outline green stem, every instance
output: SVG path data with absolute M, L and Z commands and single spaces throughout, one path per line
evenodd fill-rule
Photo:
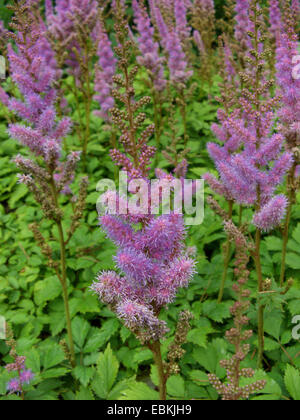
M 244 206 L 240 205 L 239 212 L 239 227 L 243 226 L 242 225 L 243 217 L 243 207 Z
M 287 249 L 289 237 L 289 230 L 291 219 L 293 203 L 295 198 L 295 191 L 293 186 L 294 182 L 296 166 L 296 164 L 294 164 L 290 174 L 288 178 L 289 194 L 289 202 L 286 219 L 284 228 L 283 237 L 283 243 L 282 254 L 281 267 L 280 282 L 280 286 L 283 287 L 284 286 L 286 269 L 286 263 Z
M 67 276 L 66 251 L 66 247 L 63 229 L 62 224 L 60 220 L 56 220 L 56 224 L 58 229 L 60 249 L 61 259 L 61 274 L 59 278 L 63 291 L 63 296 L 65 311 L 67 331 L 69 344 L 69 348 L 71 357 L 71 364 L 73 368 L 76 366 L 75 350 L 72 332 L 70 311 L 68 295 Z M 54 180 L 52 177 L 51 186 L 52 192 L 55 205 L 58 207 L 58 195 Z
M 160 141 L 161 127 L 160 114 L 160 110 L 159 103 L 158 94 L 152 82 L 152 94 L 154 109 L 154 117 L 155 131 L 155 135 L 157 151 L 159 152 L 160 150 Z
M 90 136 L 90 123 L 91 105 L 92 99 L 91 88 L 91 84 L 89 68 L 89 52 L 88 47 L 86 44 L 85 52 L 86 58 L 85 63 L 86 67 L 85 71 L 86 73 L 85 77 L 86 87 L 86 94 L 84 95 L 85 99 L 85 107 L 86 127 L 84 139 L 83 150 L 83 162 L 84 172 L 86 169 L 87 149 Z
M 259 304 L 258 309 L 258 368 L 263 368 L 264 341 L 264 312 L 265 308 L 264 305 Z M 256 235 L 256 242 L 254 258 L 258 280 L 258 294 L 260 295 L 263 291 L 263 276 L 262 271 L 260 251 L 261 241 L 261 231 L 257 228 Z
M 73 337 L 72 333 L 71 320 L 69 303 L 68 294 L 67 280 L 66 259 L 66 253 L 64 235 L 62 226 L 61 222 L 57 222 L 57 225 L 59 234 L 59 238 L 61 253 L 61 281 L 63 292 L 63 297 L 64 301 L 65 311 L 67 326 L 68 339 L 69 343 L 69 348 L 71 356 L 71 362 L 73 369 L 76 365 L 75 352 Z
M 220 287 L 218 299 L 218 303 L 221 303 L 223 299 L 225 287 L 228 271 L 230 261 L 231 247 L 231 243 L 229 239 L 229 237 L 226 242 L 225 249 L 224 264 L 224 268 Z M 229 203 L 229 208 L 228 215 L 229 219 L 232 219 L 233 207 L 233 203 L 231 200 Z
M 186 106 L 184 103 L 181 108 L 181 112 L 183 121 L 184 133 L 184 145 L 186 149 L 188 141 L 187 126 L 186 110 Z
M 161 350 L 161 345 L 159 341 L 157 341 L 152 344 L 149 344 L 149 347 L 153 354 L 154 361 L 157 368 L 159 381 L 159 388 L 160 400 L 166 401 L 167 397 L 166 385 L 167 381 L 167 375 L 165 374 L 162 357 Z

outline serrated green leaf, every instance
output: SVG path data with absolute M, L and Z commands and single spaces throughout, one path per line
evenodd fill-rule
M 136 382 L 129 384 L 129 386 L 126 390 L 122 392 L 122 396 L 119 400 L 139 400 L 143 401 L 148 400 L 159 400 L 159 394 L 144 383 L 142 382 Z
M 95 400 L 95 399 L 92 392 L 88 389 L 82 386 L 81 385 L 79 392 L 77 392 L 76 396 L 76 400 L 79 401 L 91 401 Z
M 94 368 L 90 367 L 82 366 L 78 365 L 80 366 L 76 366 L 74 370 L 73 368 L 73 372 L 77 380 L 78 379 L 79 380 L 83 387 L 87 387 L 87 386 L 91 380 L 94 374 Z
M 90 329 L 90 325 L 87 321 L 82 318 L 76 317 L 72 322 L 72 330 L 74 341 L 80 349 L 83 349 L 84 345 Z
M 300 374 L 299 370 L 298 370 L 292 366 L 288 365 L 285 372 L 285 375 L 284 379 L 286 387 L 293 400 L 300 401 Z
M 112 388 L 116 380 L 119 368 L 119 363 L 117 359 L 114 355 L 109 344 L 106 349 L 105 352 L 100 354 L 99 359 L 97 365 L 97 374 L 93 381 L 92 386 L 93 390 L 99 397 L 103 399 L 107 399 Z
M 59 364 L 65 360 L 65 355 L 61 347 L 54 343 L 53 344 L 45 349 L 42 353 L 41 360 L 44 370 L 46 370 L 58 365 Z
M 185 394 L 185 385 L 184 380 L 181 376 L 177 375 L 178 376 L 172 376 L 168 379 L 167 384 L 167 392 L 170 396 L 179 398 L 184 398 Z

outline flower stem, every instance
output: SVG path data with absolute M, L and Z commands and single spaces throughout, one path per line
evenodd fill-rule
M 60 220 L 56 220 L 56 224 L 58 229 L 60 249 L 61 261 L 61 272 L 59 278 L 63 291 L 63 296 L 65 311 L 67 331 L 69 344 L 69 349 L 71 357 L 71 364 L 73 368 L 76 366 L 75 351 L 73 338 L 71 324 L 71 320 L 69 302 L 68 296 L 67 277 L 66 251 L 66 244 L 62 224 Z M 58 209 L 58 194 L 53 177 L 51 181 L 51 186 L 53 197 L 54 203 Z
M 286 219 L 284 228 L 283 237 L 283 243 L 282 254 L 281 267 L 280 282 L 280 286 L 282 287 L 284 286 L 286 269 L 286 264 L 287 248 L 289 237 L 289 230 L 291 219 L 293 203 L 295 198 L 295 191 L 293 186 L 295 177 L 296 164 L 294 164 L 291 170 L 290 174 L 288 178 L 289 194 L 289 202 Z
M 66 253 L 64 235 L 62 226 L 61 222 L 57 222 L 57 225 L 59 234 L 59 238 L 61 253 L 61 283 L 63 291 L 63 295 L 65 310 L 68 337 L 70 354 L 71 356 L 71 364 L 73 368 L 76 366 L 75 355 L 74 343 L 73 338 L 71 324 L 71 320 L 69 303 L 68 294 L 67 282 L 66 259 Z
M 262 368 L 263 364 L 264 344 L 264 311 L 265 307 L 259 303 L 258 310 L 258 368 Z M 261 261 L 260 251 L 261 239 L 261 231 L 257 228 L 256 235 L 256 241 L 254 258 L 258 280 L 258 294 L 263 293 L 263 279 Z
M 87 156 L 87 152 L 88 144 L 90 137 L 90 119 L 92 98 L 91 87 L 90 73 L 89 64 L 89 50 L 87 45 L 86 43 L 85 50 L 85 73 L 86 91 L 84 95 L 85 99 L 85 111 L 86 123 L 84 139 L 83 146 L 83 165 L 85 171 L 87 162 L 86 160 Z M 84 88 L 84 83 L 83 86 Z
M 153 354 L 154 361 L 157 368 L 159 381 L 159 388 L 160 400 L 161 400 L 165 401 L 167 396 L 166 386 L 167 380 L 167 376 L 164 369 L 161 351 L 161 345 L 159 341 L 157 341 L 152 344 L 149 344 L 149 347 Z
M 219 292 L 218 301 L 218 303 L 221 303 L 223 299 L 225 286 L 226 282 L 227 276 L 230 260 L 231 243 L 229 238 L 228 238 L 225 245 L 224 266 L 224 267 L 221 284 Z M 233 202 L 229 200 L 229 207 L 228 216 L 231 221 L 233 210 Z

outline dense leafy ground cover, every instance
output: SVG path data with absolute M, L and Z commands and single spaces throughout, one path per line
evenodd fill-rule
M 99 103 L 92 101 L 86 166 L 79 162 L 76 174 L 87 174 L 89 179 L 86 205 L 81 222 L 67 246 L 67 286 L 77 367 L 72 367 L 68 355 L 65 310 L 60 281 L 38 246 L 30 227 L 32 223 L 37 223 L 42 234 L 53 250 L 52 259 L 58 262 L 61 254 L 58 240 L 59 232 L 54 220 L 47 220 L 25 184 L 18 182 L 18 170 L 12 159 L 19 154 L 28 157 L 32 156 L 28 148 L 21 145 L 8 135 L 7 108 L 3 103 L 0 114 L 0 239 L 0 313 L 13 329 L 17 354 L 26 357 L 26 368 L 34 372 L 34 380 L 23 388 L 24 394 L 7 392 L 7 384 L 14 374 L 7 371 L 5 365 L 12 362 L 9 345 L 0 339 L 0 399 L 54 400 L 61 399 L 70 400 L 159 399 L 159 378 L 151 350 L 141 342 L 90 289 L 97 273 L 107 270 L 115 270 L 116 247 L 100 228 L 96 206 L 100 194 L 96 190 L 97 183 L 104 178 L 114 179 L 115 169 L 109 153 L 111 146 L 111 125 L 92 113 L 99 108 Z M 176 300 L 162 309 L 160 319 L 166 321 L 169 331 L 160 346 L 164 360 L 174 336 L 180 312 L 188 310 L 192 313 L 191 327 L 183 347 L 185 352 L 179 363 L 180 373 L 168 376 L 167 385 L 167 398 L 176 399 L 217 400 L 219 396 L 207 374 L 216 374 L 222 381 L 226 381 L 226 371 L 219 361 L 232 357 L 235 348 L 225 338 L 226 331 L 233 327 L 233 317 L 230 309 L 237 298 L 232 288 L 235 282 L 234 269 L 235 249 L 231 245 L 228 271 L 223 300 L 218 301 L 226 251 L 226 235 L 221 218 L 206 203 L 204 222 L 199 226 L 188 227 L 187 242 L 188 247 L 196 247 L 196 272 L 187 288 L 179 290 Z M 248 264 L 250 275 L 248 283 L 251 303 L 247 315 L 254 334 L 249 340 L 250 350 L 242 365 L 255 370 L 254 378 L 241 378 L 240 386 L 259 380 L 266 380 L 265 387 L 250 398 L 278 400 L 300 399 L 300 343 L 292 334 L 294 317 L 300 314 L 300 207 L 298 192 L 291 216 L 286 262 L 286 279 L 294 279 L 283 287 L 279 285 L 282 257 L 282 225 L 262 235 L 260 248 L 263 278 L 272 282 L 258 298 L 256 265 L 250 260 Z M 205 146 L 210 142 L 217 142 L 210 125 L 217 121 L 217 111 L 221 105 L 214 98 L 221 93 L 222 73 L 216 64 L 208 82 L 197 66 L 189 82 L 193 89 L 186 99 L 188 178 L 197 179 L 207 172 L 218 174 Z M 73 77 L 65 71 L 61 86 L 68 104 L 68 116 L 76 123 L 66 138 L 62 154 L 62 161 L 70 150 L 80 150 L 82 146 L 76 124 L 86 117 L 86 104 L 81 91 L 77 99 L 73 89 Z M 164 123 L 161 138 L 161 150 L 167 150 L 174 132 L 177 139 L 185 137 L 181 105 L 172 100 L 174 111 L 172 124 L 168 125 L 170 102 L 163 103 L 162 114 Z M 258 341 L 257 310 L 262 304 L 264 308 L 264 353 L 262 366 L 257 369 Z M 63 231 L 69 231 L 74 204 L 68 195 L 60 195 L 60 205 L 64 208 Z M 148 93 L 146 69 L 141 67 L 134 83 L 136 100 Z M 255 237 L 256 227 L 251 223 L 254 209 L 245 207 L 242 220 L 248 225 L 250 239 Z M 174 168 L 161 152 L 152 167 L 151 176 L 156 166 L 170 172 Z M 155 119 L 152 102 L 143 108 L 147 124 Z M 16 89 L 10 75 L 2 86 L 12 97 Z M 239 224 L 240 204 L 234 204 L 232 219 L 235 224 Z M 77 195 L 80 185 L 80 177 L 76 176 L 71 188 Z M 7 23 L 10 12 L 1 4 L 2 17 Z M 218 196 L 219 205 L 227 211 L 229 202 Z M 176 86 L 170 86 L 168 94 L 177 97 Z M 279 187 L 279 192 L 285 193 L 288 189 L 284 181 Z M 110 15 L 105 22 L 112 31 L 113 21 Z M 177 152 L 184 148 L 182 140 L 178 140 Z M 206 183 L 205 190 L 207 196 L 213 193 Z M 149 142 L 155 146 L 155 139 L 151 138 Z

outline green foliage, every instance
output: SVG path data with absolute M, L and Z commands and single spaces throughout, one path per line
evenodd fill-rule
M 26 400 L 158 400 L 158 377 L 150 350 L 144 348 L 138 341 L 92 293 L 89 288 L 98 272 L 114 268 L 113 257 L 115 248 L 98 226 L 96 203 L 98 196 L 96 185 L 100 179 L 114 177 L 114 168 L 108 153 L 110 147 L 110 132 L 101 120 L 93 115 L 91 119 L 91 135 L 88 147 L 87 171 L 89 178 L 87 204 L 84 219 L 69 244 L 67 260 L 68 288 L 77 366 L 72 370 L 63 343 L 67 338 L 61 285 L 54 271 L 49 268 L 28 227 L 33 222 L 41 223 L 41 232 L 54 250 L 55 257 L 59 258 L 59 250 L 55 240 L 57 232 L 48 221 L 42 221 L 42 213 L 25 187 L 17 183 L 16 169 L 11 159 L 20 152 L 27 157 L 29 152 L 7 136 L 5 116 L 0 112 L 0 314 L 13 325 L 19 353 L 27 357 L 26 365 L 35 375 L 34 381 L 26 390 Z M 224 300 L 220 305 L 216 302 L 223 269 L 222 247 L 225 237 L 221 220 L 207 207 L 203 224 L 188 230 L 188 245 L 197 247 L 197 272 L 189 288 L 180 292 L 175 302 L 161 315 L 167 322 L 171 332 L 162 347 L 165 356 L 176 327 L 179 312 L 189 309 L 194 315 L 184 348 L 185 354 L 180 363 L 181 373 L 168 378 L 167 391 L 169 399 L 215 400 L 220 398 L 208 381 L 208 373 L 215 373 L 223 380 L 226 374 L 219 361 L 229 358 L 234 350 L 224 338 L 225 332 L 233 326 L 230 308 L 233 303 L 233 263 L 229 267 Z M 280 270 L 282 246 L 282 236 L 279 230 L 263 237 L 262 253 L 263 275 L 273 281 L 272 292 L 260 299 L 266 307 L 265 323 L 266 343 L 265 359 L 267 372 L 257 371 L 254 380 L 267 380 L 267 386 L 255 399 L 281 400 L 286 399 L 300 400 L 300 343 L 292 338 L 292 316 L 299 315 L 300 283 L 300 205 L 296 204 L 293 210 L 287 258 L 287 275 L 295 280 L 292 287 L 286 294 L 276 284 Z M 189 178 L 201 177 L 206 171 L 215 171 L 206 151 L 206 143 L 214 139 L 210 126 L 216 120 L 217 102 L 212 99 L 218 92 L 219 77 L 215 77 L 210 87 L 195 77 L 198 86 L 187 107 L 189 142 Z M 11 376 L 3 367 L 12 361 L 4 341 L 0 339 L 0 400 L 19 400 L 18 396 L 7 396 L 6 385 Z M 74 96 L 70 89 L 71 79 L 67 77 L 62 81 L 74 122 L 85 113 L 83 102 L 77 108 Z M 249 315 L 252 330 L 257 331 L 257 320 L 255 304 L 257 296 L 257 282 L 251 262 L 249 268 L 252 272 L 250 284 L 252 308 Z M 246 367 L 256 368 L 255 356 L 258 339 L 255 333 L 251 343 L 251 353 L 244 363 Z M 65 143 L 68 149 L 80 149 L 79 141 L 74 130 Z M 0 18 L 7 25 L 10 13 L 0 0 Z M 175 129 L 179 136 L 184 133 L 179 110 L 176 117 Z M 71 214 L 72 203 L 65 196 L 62 200 L 66 216 Z M 145 92 L 145 84 L 141 76 L 136 87 L 138 94 Z M 162 133 L 162 148 L 170 143 L 169 131 Z M 159 168 L 170 169 L 168 161 L 160 155 Z M 234 220 L 238 220 L 239 208 L 234 208 Z M 79 183 L 77 179 L 72 187 L 78 192 Z M 245 220 L 249 222 L 251 215 L 246 209 Z M 168 107 L 164 106 L 164 118 L 168 118 Z M 151 117 L 152 109 L 150 105 L 145 111 Z M 220 198 L 220 203 L 225 210 L 227 204 Z M 223 2 L 218 1 L 219 13 Z M 211 192 L 206 185 L 207 194 Z

